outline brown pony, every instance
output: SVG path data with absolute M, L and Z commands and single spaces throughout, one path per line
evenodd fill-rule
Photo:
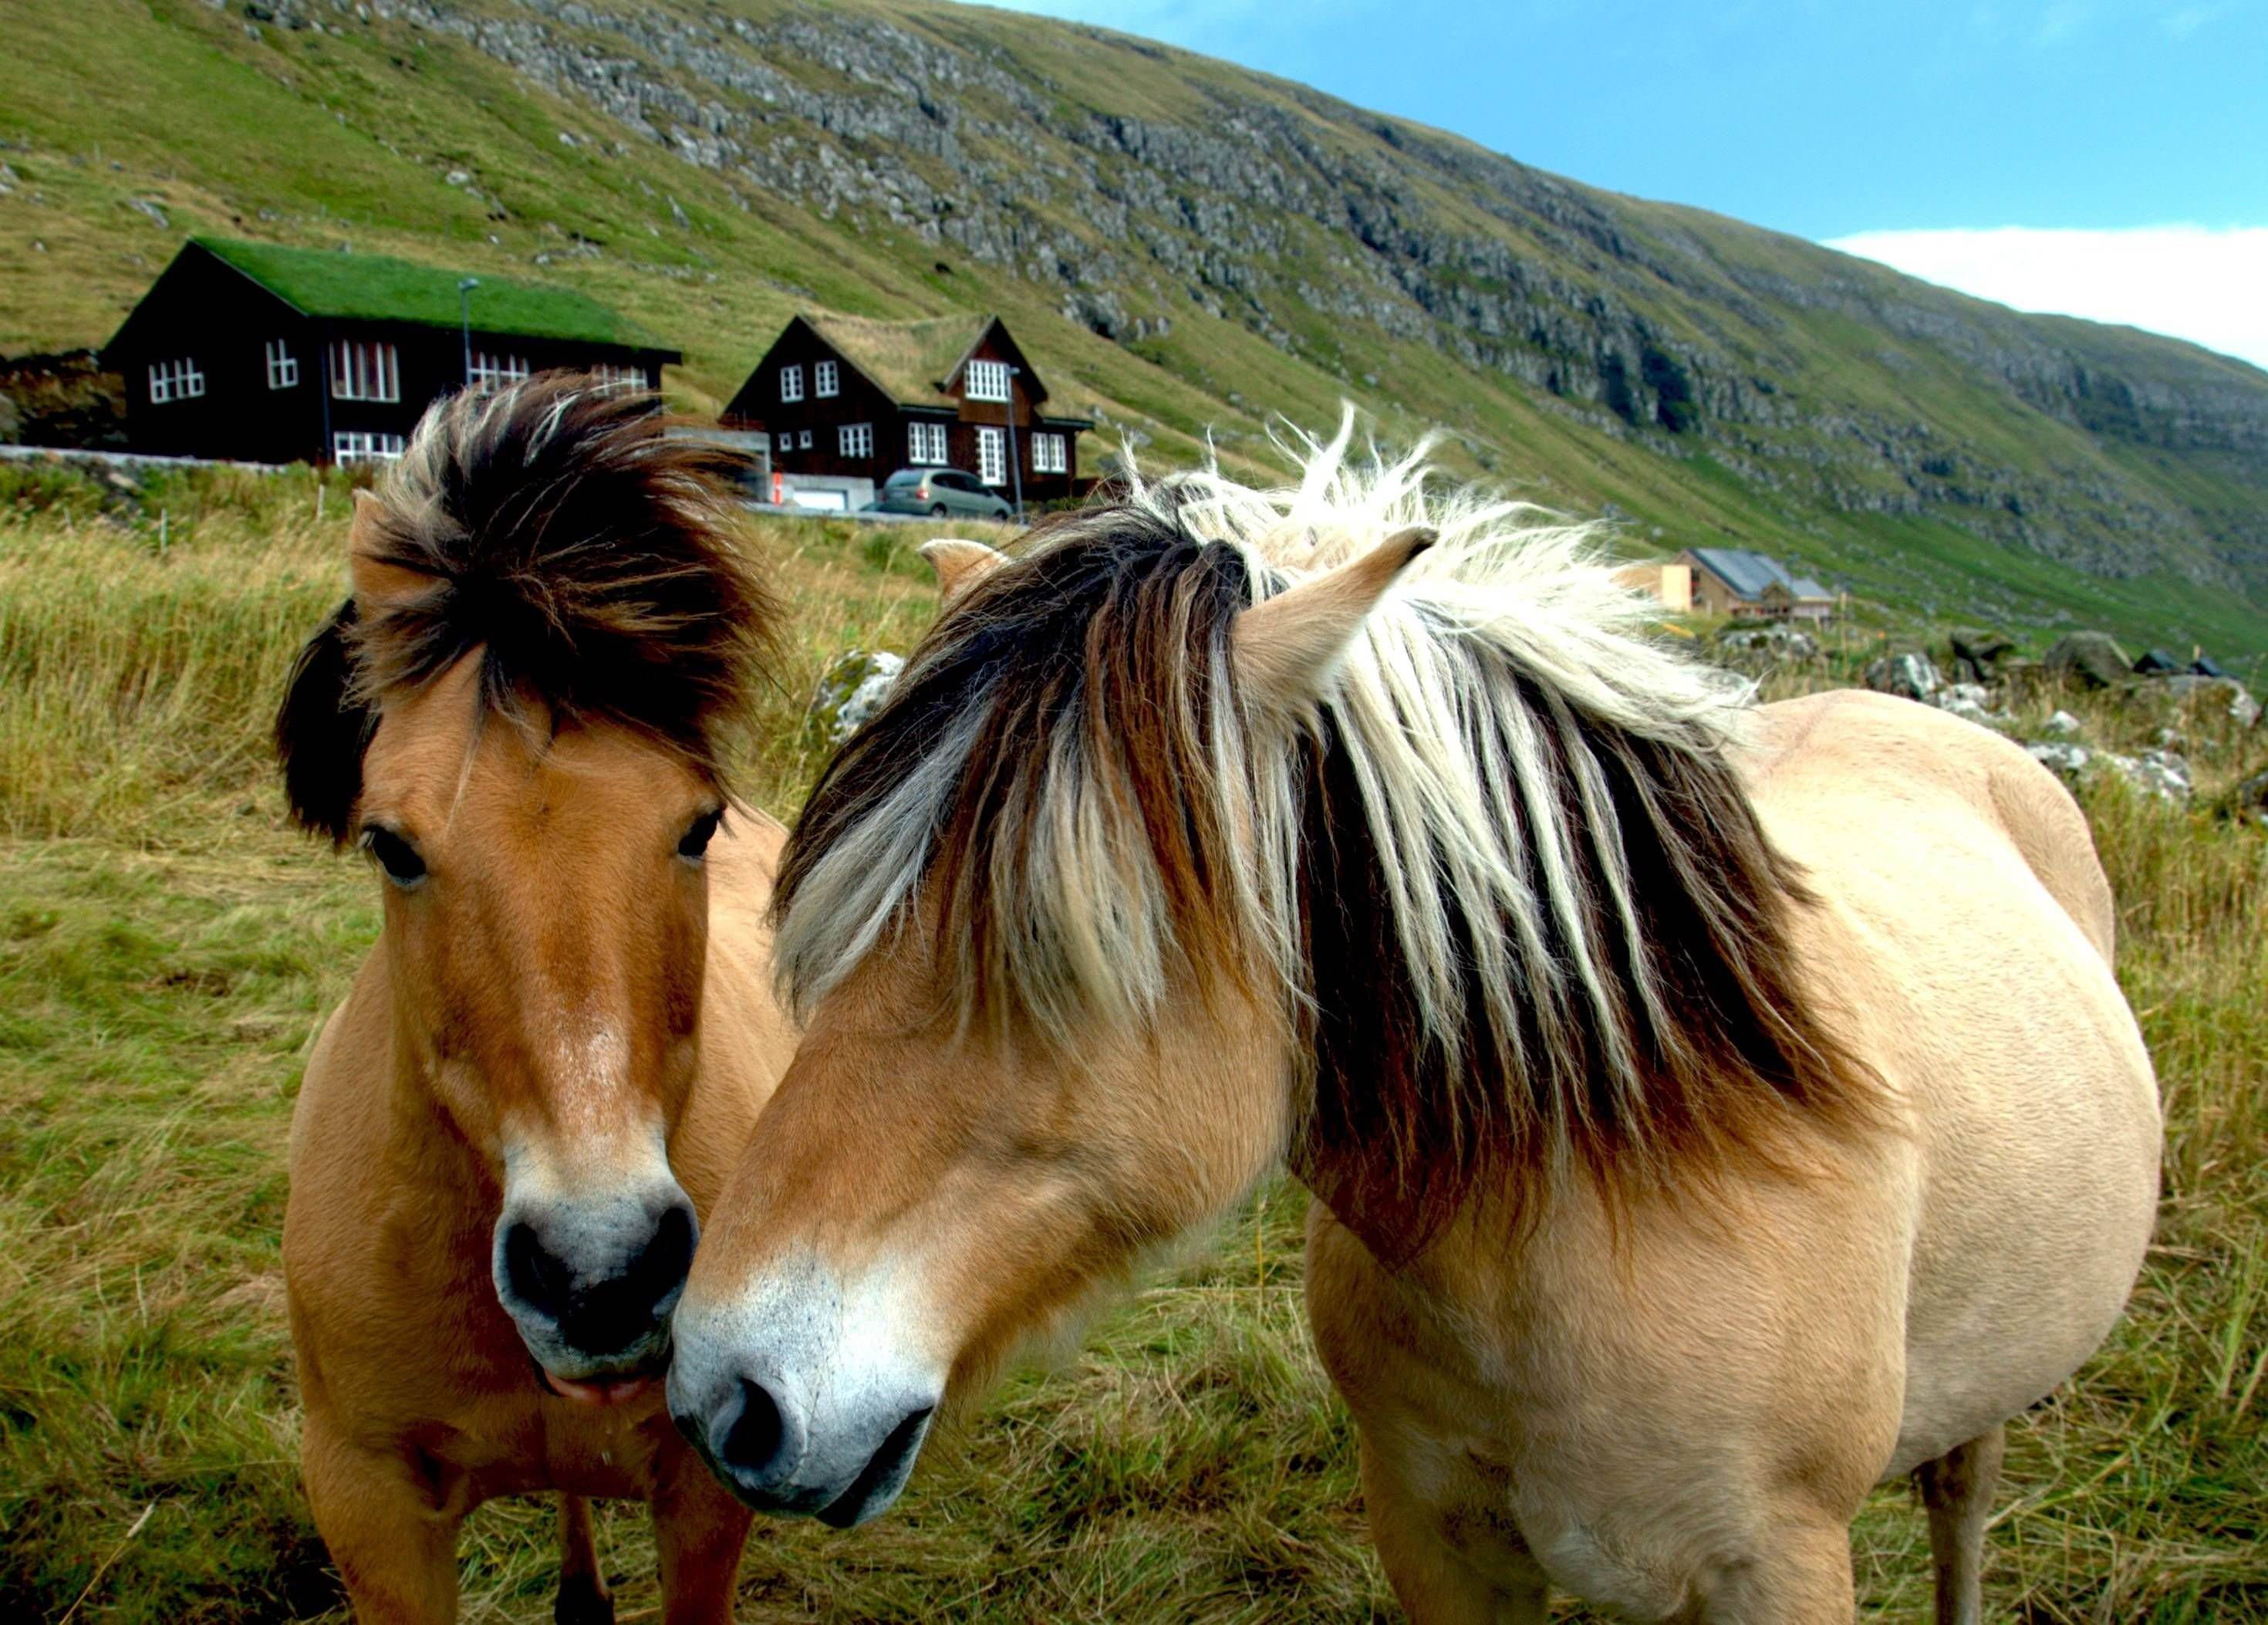
M 1872 1485 L 1913 1473 L 1929 1506 L 1942 1620 L 1971 1622 L 2003 1424 L 2076 1370 L 2117 1317 L 2154 1215 L 2159 1118 L 2151 1067 L 2110 970 L 2111 900 L 2079 811 L 2047 773 L 2005 740 L 1921 705 L 1850 693 L 1757 708 L 1720 676 L 1645 636 L 1646 609 L 1571 532 L 1473 499 L 1430 498 L 1418 462 L 1350 469 L 1343 433 L 1281 494 L 1186 475 L 1039 533 L 1012 561 L 963 543 L 936 550 L 946 604 L 887 702 L 823 776 L 786 851 L 777 902 L 780 971 L 807 1023 L 799 1052 L 718 1207 L 677 1316 L 670 1407 L 749 1504 L 850 1523 L 884 1509 L 904 1483 L 933 1411 L 1156 1245 L 1221 1214 L 1283 1156 L 1314 1190 L 1308 1301 L 1322 1356 L 1357 1420 L 1373 1536 L 1407 1609 L 1421 1621 L 1542 1621 L 1550 1583 L 1642 1619 L 1847 1625 L 1854 1608 L 1846 1527 Z
M 770 994 L 766 908 L 782 831 L 762 822 L 727 828 L 722 754 L 776 611 L 739 535 L 725 453 L 666 433 L 654 401 L 559 375 L 435 406 L 375 494 L 359 499 L 349 542 L 352 595 L 301 654 L 276 728 L 292 811 L 306 828 L 367 853 L 384 896 L 385 928 L 310 1060 L 293 1124 L 284 1254 L 305 1411 L 303 1474 L 318 1525 L 364 1620 L 446 1621 L 456 1612 L 456 1534 L 466 1513 L 490 1496 L 559 1490 L 565 1558 L 556 1617 L 580 1625 L 612 1618 L 585 1497 L 639 1497 L 652 1505 L 669 1620 L 725 1621 L 747 1515 L 699 1468 L 663 1414 L 657 1376 L 699 1223 L 790 1054 L 790 1032 Z

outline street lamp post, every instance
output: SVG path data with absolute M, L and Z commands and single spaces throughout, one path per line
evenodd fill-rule
M 459 281 L 458 289 L 460 298 L 460 326 L 463 345 L 463 384 L 469 388 L 472 380 L 471 355 L 469 339 L 469 292 L 480 284 L 477 277 L 466 277 Z
M 1008 456 L 1016 517 L 1020 524 L 1023 518 L 1020 483 L 1020 467 L 1018 453 L 1014 419 L 1015 400 L 1015 380 L 1021 370 L 1012 364 L 1007 369 L 1010 382 L 1009 395 L 1005 409 L 1007 428 Z

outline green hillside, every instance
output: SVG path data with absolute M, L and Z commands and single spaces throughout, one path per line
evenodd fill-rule
M 0 106 L 0 352 L 99 344 L 183 240 L 194 233 L 391 255 L 587 294 L 687 353 L 668 386 L 684 407 L 714 410 L 795 310 L 898 318 L 998 309 L 1045 373 L 1062 410 L 1087 412 L 1149 457 L 1270 462 L 1270 419 L 1322 426 L 1351 398 L 1391 440 L 1440 425 L 1454 437 L 1448 460 L 1554 506 L 1622 517 L 1633 551 L 1721 542 L 1785 554 L 1902 616 L 1996 620 L 2043 633 L 2080 624 L 2252 664 L 2268 644 L 2268 375 L 2192 347 L 2121 329 L 2016 314 L 1705 212 L 1605 195 L 1284 82 L 1118 35 L 987 10 L 909 3 L 570 5 L 553 0 L 11 1 L 16 54 Z

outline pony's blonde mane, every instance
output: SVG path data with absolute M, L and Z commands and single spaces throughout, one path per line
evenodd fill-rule
M 1315 1061 L 1311 1138 L 1375 1162 L 1392 1189 L 1411 1192 L 1443 1158 L 1469 1174 L 1496 1157 L 1654 1167 L 1673 1144 L 1743 1140 L 1754 1111 L 1715 1099 L 1706 1074 L 1745 1071 L 1770 1098 L 1837 1098 L 1838 1063 L 1796 990 L 1780 924 L 1800 883 L 1768 846 L 1727 760 L 1749 691 L 1652 633 L 1658 606 L 1618 584 L 1597 533 L 1527 505 L 1439 486 L 1420 450 L 1398 460 L 1351 456 L 1346 423 L 1330 441 L 1302 443 L 1296 484 L 1256 491 L 1209 469 L 1130 484 L 1121 499 L 1048 525 L 946 613 L 911 659 L 892 699 L 822 777 L 789 849 L 779 893 L 778 962 L 786 993 L 806 1012 L 873 952 L 924 916 L 947 991 L 966 1016 L 1005 1016 L 1067 1045 L 1095 1023 L 1138 1030 L 1224 977 L 1278 1002 Z M 1370 614 L 1311 715 L 1287 728 L 1236 691 L 1230 634 L 1238 612 L 1421 524 L 1440 536 Z

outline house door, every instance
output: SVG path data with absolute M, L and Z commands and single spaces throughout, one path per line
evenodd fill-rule
M 977 430 L 978 474 L 984 484 L 996 486 L 1006 482 L 1005 432 L 1000 427 L 980 426 Z

